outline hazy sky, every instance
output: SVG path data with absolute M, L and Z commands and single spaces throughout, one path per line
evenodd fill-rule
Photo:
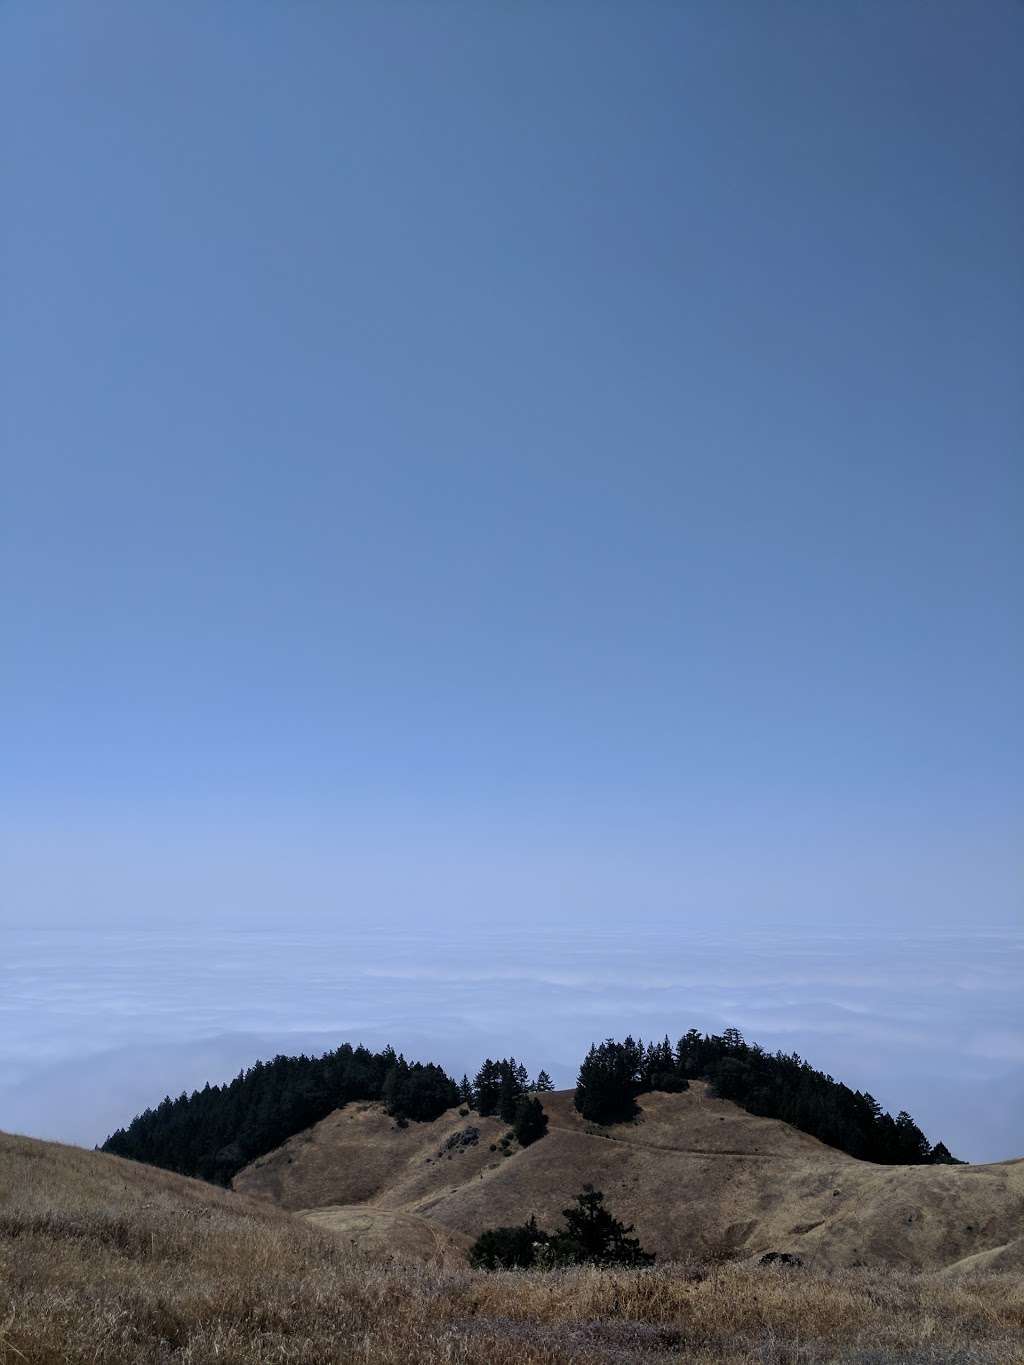
M 2 498 L 2 916 L 17 925 L 175 922 L 555 917 L 583 926 L 621 916 L 1008 924 L 1020 914 L 1022 474 L 1024 7 L 1016 3 L 377 3 L 7 3 L 0 6 Z

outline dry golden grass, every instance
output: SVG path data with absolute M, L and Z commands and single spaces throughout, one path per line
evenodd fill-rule
M 137 1365 L 327 1365 L 331 1362 L 401 1365 L 411 1362 L 486 1365 L 665 1365 L 671 1361 L 736 1365 L 890 1365 L 1023 1365 L 1024 1287 L 1018 1274 L 985 1271 L 946 1275 L 866 1270 L 786 1271 L 741 1264 L 673 1264 L 642 1272 L 578 1271 L 487 1275 L 461 1267 L 380 1260 L 353 1250 L 347 1242 L 273 1207 L 101 1154 L 0 1135 L 0 1365 Z
M 473 1240 L 485 1226 L 521 1222 L 533 1212 L 542 1226 L 555 1226 L 566 1203 L 589 1181 L 603 1190 L 615 1215 L 635 1224 L 642 1243 L 662 1259 L 755 1257 L 768 1250 L 796 1252 L 814 1269 L 893 1266 L 916 1270 L 975 1268 L 1024 1271 L 1024 1161 L 979 1166 L 895 1167 L 860 1162 L 783 1123 L 750 1115 L 696 1083 L 685 1095 L 645 1094 L 638 1121 L 602 1130 L 582 1121 L 568 1091 L 543 1096 L 551 1127 L 547 1137 L 525 1150 L 491 1151 L 508 1125 L 453 1110 L 434 1122 L 398 1128 L 377 1103 L 348 1106 L 239 1173 L 234 1186 L 243 1193 L 351 1230 L 350 1235 L 371 1245 L 386 1236 L 407 1253 L 436 1254 L 429 1226 L 448 1239 Z M 444 1142 L 471 1123 L 481 1132 L 478 1144 L 450 1155 Z

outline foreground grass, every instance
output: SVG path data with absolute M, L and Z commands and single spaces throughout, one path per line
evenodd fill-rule
M 486 1275 L 458 1267 L 381 1264 L 358 1258 L 343 1242 L 286 1215 L 199 1184 L 98 1154 L 0 1136 L 0 1363 L 91 1365 L 222 1362 L 228 1365 L 437 1362 L 486 1364 L 660 1365 L 671 1360 L 732 1365 L 889 1365 L 1024 1365 L 1024 1288 L 1018 1275 L 982 1273 L 957 1277 L 852 1270 L 828 1276 L 731 1264 L 707 1267 L 676 1265 L 638 1272 L 575 1271 Z

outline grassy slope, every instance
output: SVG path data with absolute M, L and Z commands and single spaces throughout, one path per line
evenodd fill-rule
M 687 1094 L 644 1096 L 640 1121 L 603 1130 L 584 1123 L 573 1108 L 571 1091 L 545 1096 L 550 1134 L 535 1146 L 507 1157 L 490 1149 L 507 1127 L 498 1120 L 447 1114 L 435 1123 L 398 1128 L 376 1104 L 349 1106 L 239 1173 L 235 1188 L 288 1208 L 309 1211 L 321 1225 L 343 1230 L 356 1240 L 379 1235 L 372 1213 L 386 1209 L 390 1235 L 433 1251 L 426 1229 L 441 1229 L 457 1248 L 490 1224 L 521 1221 L 533 1212 L 545 1226 L 557 1223 L 560 1210 L 586 1180 L 603 1189 L 614 1212 L 636 1225 L 643 1244 L 665 1257 L 751 1256 L 771 1249 L 794 1251 L 821 1268 L 889 1264 L 936 1271 L 965 1261 L 995 1269 L 1024 1269 L 1024 1161 L 966 1167 L 888 1167 L 859 1162 L 776 1120 L 758 1119 L 695 1084 Z M 480 1143 L 451 1157 L 439 1154 L 444 1138 L 469 1124 L 480 1128 Z M 393 1225 L 395 1211 L 407 1217 L 402 1227 Z
M 950 1277 L 864 1270 L 834 1272 L 761 1270 L 748 1265 L 666 1266 L 642 1273 L 575 1272 L 486 1276 L 466 1269 L 374 1260 L 286 1213 L 210 1187 L 104 1155 L 0 1134 L 0 1365 L 158 1365 L 220 1362 L 224 1365 L 328 1365 L 359 1360 L 367 1365 L 441 1365 L 664 1365 L 682 1358 L 697 1365 L 820 1365 L 830 1361 L 853 1365 L 1023 1365 L 1024 1291 L 1019 1275 L 984 1271 Z

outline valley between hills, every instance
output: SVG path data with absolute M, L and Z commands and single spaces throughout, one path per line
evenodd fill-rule
M 548 1094 L 549 1134 L 525 1150 L 501 1144 L 503 1123 L 453 1110 L 430 1122 L 400 1126 L 375 1102 L 350 1104 L 238 1173 L 233 1191 L 118 1156 L 0 1133 L 0 1365 L 408 1365 L 1024 1365 L 1024 1277 L 1021 1273 L 1024 1161 L 978 1166 L 879 1167 L 847 1157 L 778 1121 L 755 1118 L 695 1085 L 684 1095 L 647 1094 L 637 1120 L 609 1133 L 578 1119 L 568 1094 Z M 632 1220 L 659 1260 L 647 1270 L 588 1265 L 491 1273 L 470 1268 L 463 1253 L 478 1228 L 527 1215 L 552 1217 L 584 1180 L 600 1181 L 615 1212 Z M 800 1266 L 763 1265 L 759 1253 L 768 1247 L 798 1253 Z
M 443 1261 L 461 1260 L 475 1237 L 487 1226 L 518 1223 L 535 1214 L 542 1227 L 554 1223 L 569 1198 L 587 1181 L 601 1189 L 618 1217 L 633 1224 L 642 1244 L 663 1260 L 741 1260 L 780 1250 L 822 1270 L 867 1266 L 955 1273 L 963 1269 L 1024 1270 L 1024 1159 L 987 1165 L 883 1165 L 859 1161 L 778 1120 L 757 1117 L 711 1094 L 707 1084 L 695 1081 L 685 1094 L 644 1093 L 634 1121 L 604 1126 L 585 1121 L 574 1107 L 572 1090 L 542 1096 L 549 1122 L 546 1138 L 522 1150 L 501 1143 L 509 1127 L 499 1119 L 451 1109 L 432 1122 L 398 1125 L 379 1103 L 351 1103 L 247 1166 L 233 1180 L 235 1191 L 294 1213 L 364 1249 Z
M 485 1060 L 474 1082 L 457 1084 L 438 1067 L 344 1045 L 331 1054 L 259 1062 L 229 1084 L 162 1101 L 92 1151 L 0 1133 L 0 1365 L 407 1365 L 833 1365 L 1024 1365 L 1024 1160 L 968 1166 L 925 1137 L 905 1112 L 893 1121 L 870 1097 L 848 1089 L 795 1056 L 769 1055 L 738 1037 L 699 1035 L 694 1029 L 678 1045 L 607 1041 L 587 1053 L 575 1091 L 553 1091 L 545 1071 L 533 1083 L 515 1059 Z M 889 1160 L 865 1160 L 806 1131 L 814 1125 Z M 802 1127 L 762 1112 L 771 1104 L 797 1114 Z M 730 1086 L 751 1108 L 721 1095 Z

